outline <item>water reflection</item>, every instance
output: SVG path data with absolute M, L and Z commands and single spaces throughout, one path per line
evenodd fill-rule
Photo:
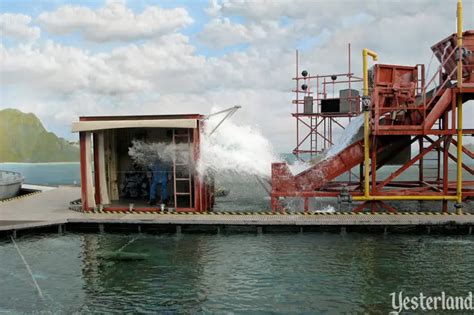
M 191 234 L 173 235 L 72 234 L 31 237 L 19 239 L 18 244 L 46 298 L 39 299 L 21 259 L 11 243 L 7 240 L 0 242 L 0 311 L 18 313 L 45 312 L 67 313 L 154 312 L 187 313 L 280 313 L 387 313 L 390 309 L 390 293 L 403 290 L 405 294 L 439 294 L 442 290 L 452 295 L 464 295 L 474 288 L 474 275 L 471 271 L 474 261 L 474 237 L 453 237 L 341 234 L 288 234 L 195 235 Z M 140 254 L 140 259 L 119 259 L 109 254 L 127 245 L 123 253 Z
M 173 311 L 184 313 L 267 312 L 271 310 L 281 314 L 323 312 L 388 312 L 390 305 L 390 293 L 402 290 L 408 294 L 449 292 L 453 294 L 464 294 L 473 288 L 474 276 L 469 273 L 469 268 L 474 262 L 474 256 L 470 250 L 474 242 L 474 238 L 439 238 L 427 236 L 383 236 L 319 234 L 257 235 L 184 235 L 178 236 L 141 236 L 130 245 L 129 252 L 146 253 L 148 259 L 127 261 L 111 260 L 103 257 L 104 253 L 121 247 L 133 237 L 121 235 L 87 235 L 83 237 L 83 274 L 86 295 L 84 309 L 106 312 L 113 310 L 134 312 L 149 311 Z M 455 257 L 457 264 L 449 263 Z

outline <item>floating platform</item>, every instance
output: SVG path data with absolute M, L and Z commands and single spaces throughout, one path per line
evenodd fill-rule
M 394 214 L 382 213 L 377 214 L 345 212 L 300 212 L 284 213 L 236 211 L 220 211 L 205 213 L 161 212 L 125 212 L 105 213 L 73 211 L 69 209 L 70 202 L 80 197 L 80 189 L 76 187 L 36 187 L 37 192 L 33 192 L 0 203 L 0 235 L 7 236 L 19 233 L 38 232 L 90 231 L 95 232 L 141 232 L 160 233 L 201 232 L 212 233 L 245 232 L 259 233 L 274 232 L 315 232 L 320 231 L 343 232 L 422 233 L 472 234 L 474 223 L 474 214 L 467 213 L 460 215 L 452 213 L 443 214 L 438 212 L 402 212 Z

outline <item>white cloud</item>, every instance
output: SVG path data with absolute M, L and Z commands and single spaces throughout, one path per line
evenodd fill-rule
M 53 97 L 61 97 L 65 95 L 77 93 L 88 93 L 110 95 L 123 94 L 142 91 L 148 89 L 148 83 L 121 72 L 110 66 L 103 60 L 104 56 L 100 54 L 93 55 L 81 49 L 59 45 L 50 41 L 38 49 L 31 46 L 22 46 L 7 48 L 1 46 L 0 53 L 1 74 L 2 85 L 22 87 L 30 93 L 36 93 Z
M 262 0 L 258 1 L 252 0 L 227 0 L 217 1 L 211 1 L 210 6 L 214 15 L 238 15 L 244 17 L 248 20 L 255 21 L 273 20 L 285 17 L 295 20 L 303 20 L 309 25 L 317 23 L 321 26 L 330 27 L 338 26 L 343 17 L 356 15 L 361 12 L 371 14 L 388 16 L 393 14 L 398 15 L 409 15 L 418 12 L 428 12 L 442 7 L 447 8 L 456 8 L 456 1 L 410 0 L 389 1 L 359 0 L 338 0 L 334 1 L 320 0 L 300 0 L 284 1 Z M 468 9 L 469 4 L 464 7 Z
M 28 25 L 31 23 L 31 17 L 27 15 L 21 14 L 17 14 L 5 13 L 0 15 L 0 34 L 2 38 L 5 37 L 22 40 L 31 41 L 35 40 L 40 37 L 40 31 L 39 27 L 33 26 L 33 27 Z
M 290 151 L 294 145 L 295 122 L 290 114 L 294 107 L 291 103 L 294 71 L 294 49 L 302 43 L 310 43 L 300 50 L 300 69 L 305 68 L 314 74 L 345 72 L 347 68 L 347 43 L 352 42 L 352 70 L 359 76 L 361 72 L 360 52 L 365 46 L 378 52 L 382 63 L 409 64 L 428 63 L 431 53 L 429 47 L 455 30 L 455 1 L 434 5 L 430 1 L 410 2 L 410 6 L 373 2 L 373 7 L 354 1 L 312 1 L 289 3 L 282 1 L 261 2 L 225 1 L 211 3 L 208 12 L 212 17 L 200 34 L 186 36 L 175 31 L 180 26 L 158 29 L 154 21 L 148 22 L 149 29 L 156 28 L 150 35 L 132 23 L 143 14 L 135 14 L 123 4 L 118 5 L 118 14 L 111 8 L 109 14 L 128 18 L 114 20 L 102 27 L 98 27 L 107 21 L 105 10 L 118 4 L 114 3 L 97 10 L 79 7 L 62 7 L 56 11 L 42 13 L 42 18 L 56 16 L 58 20 L 45 28 L 53 27 L 68 33 L 77 31 L 87 39 L 97 41 L 143 39 L 140 43 L 122 43 L 113 49 L 103 49 L 101 53 L 86 51 L 80 42 L 73 47 L 50 42 L 27 46 L 7 47 L 0 46 L 0 53 L 2 106 L 14 106 L 34 112 L 55 125 L 66 126 L 79 115 L 113 114 L 207 113 L 214 107 L 244 106 L 235 117 L 237 121 L 259 126 L 279 151 Z M 194 45 L 195 38 L 215 49 L 245 43 L 249 48 L 211 57 L 201 54 Z M 473 16 L 465 13 L 465 28 L 474 28 Z M 465 4 L 465 12 L 472 12 L 472 4 Z M 75 13 L 59 14 L 70 9 Z M 466 106 L 468 114 L 473 106 Z
M 225 17 L 221 18 L 214 18 L 207 24 L 205 26 L 202 32 L 198 35 L 198 39 L 212 48 L 219 49 L 229 46 L 246 43 L 246 44 L 263 45 L 275 45 L 280 39 L 285 38 L 289 39 L 292 37 L 288 28 L 281 27 L 277 21 L 262 21 L 258 23 L 250 23 L 246 24 L 234 23 L 228 18 Z
M 199 38 L 207 45 L 214 48 L 222 48 L 228 46 L 249 42 L 251 40 L 251 36 L 247 27 L 241 24 L 236 24 L 232 23 L 228 18 L 215 18 L 205 25 L 203 31 L 199 34 Z
M 193 20 L 184 8 L 165 9 L 155 6 L 147 7 L 141 14 L 136 14 L 123 3 L 117 2 L 109 2 L 103 7 L 96 10 L 81 6 L 62 6 L 52 12 L 44 12 L 38 18 L 39 22 L 50 32 L 57 34 L 66 34 L 74 32 L 78 32 L 86 39 L 93 42 L 124 41 L 152 38 L 174 31 L 191 24 Z
M 219 13 L 221 9 L 221 7 L 217 0 L 210 0 L 209 3 L 209 5 L 205 10 L 206 13 L 211 16 L 217 16 Z

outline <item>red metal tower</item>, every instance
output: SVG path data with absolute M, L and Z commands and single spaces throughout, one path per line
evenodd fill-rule
M 361 78 L 355 76 L 351 71 L 351 47 L 348 43 L 348 72 L 323 75 L 311 75 L 308 71 L 304 70 L 299 74 L 299 58 L 298 51 L 296 51 L 296 76 L 292 78 L 295 82 L 295 89 L 292 91 L 296 97 L 291 101 L 295 106 L 295 112 L 291 113 L 296 120 L 296 146 L 292 151 L 298 160 L 302 161 L 306 161 L 323 152 L 333 145 L 333 135 L 336 128 L 344 129 L 344 120 L 349 120 L 360 113 L 360 98 L 358 90 L 354 90 L 354 84 L 362 82 Z M 335 95 L 342 90 L 340 97 Z
M 458 212 L 462 212 L 463 201 L 474 196 L 474 170 L 462 161 L 463 155 L 472 161 L 474 153 L 462 145 L 463 135 L 474 135 L 474 129 L 463 128 L 462 112 L 463 104 L 474 99 L 474 30 L 462 32 L 462 5 L 458 1 L 458 32 L 430 47 L 440 63 L 439 69 L 426 84 L 424 65 L 410 66 L 377 64 L 367 72 L 367 56 L 378 57 L 375 53 L 364 49 L 364 95 L 362 99 L 364 118 L 363 139 L 358 139 L 333 156 L 329 156 L 296 175 L 292 174 L 285 163 L 272 163 L 272 186 L 271 201 L 273 210 L 284 210 L 279 199 L 287 197 L 298 197 L 304 199 L 304 210 L 308 211 L 309 197 L 338 197 L 349 202 L 358 202 L 354 211 L 362 211 L 368 206 L 372 212 L 382 209 L 392 212 L 396 211 L 396 207 L 389 203 L 395 201 L 441 201 L 443 213 L 448 211 L 448 201 L 454 202 Z M 323 106 L 332 106 L 325 89 L 320 93 L 317 87 L 315 103 L 319 109 L 309 115 L 298 110 L 306 103 L 298 96 L 303 92 L 305 97 L 313 96 L 308 80 L 322 80 L 324 88 L 327 84 L 327 76 L 310 76 L 302 73 L 302 77 L 296 76 L 296 90 L 297 146 L 294 152 L 298 157 L 303 153 L 315 154 L 321 151 L 311 143 L 308 150 L 302 149 L 303 143 L 314 134 L 328 143 L 332 138 L 332 130 L 324 129 L 321 135 L 316 128 L 321 121 L 334 121 L 335 114 L 326 115 Z M 358 182 L 337 180 L 339 176 L 357 166 L 364 171 Z M 418 180 L 399 179 L 402 174 L 417 163 Z M 387 164 L 400 166 L 384 178 L 378 170 Z M 299 122 L 310 129 L 310 133 L 301 138 L 299 134 Z M 418 142 L 419 152 L 411 157 L 411 146 Z M 449 171 L 451 166 L 449 160 L 455 161 L 456 179 Z M 350 83 L 354 75 L 349 71 L 346 75 Z M 456 155 L 450 151 L 450 146 L 456 146 Z M 303 123 L 302 117 L 310 118 L 310 123 Z M 305 86 L 300 90 L 299 82 L 305 80 Z M 428 170 L 435 171 L 432 177 L 427 176 Z M 430 151 L 434 157 L 428 161 Z M 434 89 L 428 88 L 436 81 Z

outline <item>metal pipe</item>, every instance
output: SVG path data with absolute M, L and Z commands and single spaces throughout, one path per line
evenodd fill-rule
M 296 62 L 295 66 L 296 70 L 296 83 L 295 81 L 296 87 L 296 96 L 295 94 L 296 100 L 296 112 L 297 116 L 296 123 L 296 141 L 297 145 L 299 142 L 299 116 L 298 118 L 299 111 L 299 107 L 298 103 L 299 99 L 299 91 L 298 93 L 299 87 L 299 59 L 298 48 L 296 51 Z M 298 144 L 297 146 L 296 156 L 298 160 L 299 158 L 299 150 L 300 148 Z
M 213 113 L 207 115 L 201 120 L 206 120 L 213 116 L 214 116 L 227 112 L 239 109 L 242 107 L 238 105 L 235 105 L 235 106 Z
M 378 54 L 366 48 L 364 48 L 362 52 L 363 60 L 363 95 L 367 97 L 369 93 L 368 88 L 368 57 L 370 56 L 375 61 L 379 60 L 378 59 Z
M 227 112 L 227 113 L 208 135 L 209 136 L 213 134 L 220 126 L 225 120 L 234 114 L 237 110 L 241 108 L 241 106 L 237 105 L 236 106 L 211 114 L 207 115 L 204 119 L 204 120 L 216 115 L 218 115 Z
M 353 195 L 352 200 L 357 201 L 375 201 L 396 200 L 457 200 L 457 196 L 447 195 L 442 196 L 428 195 L 403 196 L 397 196 L 393 195 L 395 196 L 354 196 Z
M 369 136 L 369 109 L 364 107 L 364 196 L 369 198 Z M 374 52 L 366 48 L 364 48 L 362 52 L 363 62 L 363 96 L 367 97 L 369 93 L 368 88 L 368 56 L 372 57 L 374 61 L 378 61 L 378 55 Z
M 365 109 L 364 114 L 364 195 L 365 197 L 369 197 L 369 111 Z
M 456 189 L 457 203 L 458 208 L 457 212 L 462 214 L 462 147 L 463 135 L 462 131 L 463 127 L 463 120 L 462 97 L 462 90 L 461 92 L 462 84 L 462 47 L 463 43 L 462 36 L 462 0 L 458 0 L 457 5 L 457 43 L 459 54 L 459 58 L 457 66 L 457 83 L 459 91 L 457 95 L 457 103 L 458 119 L 457 124 L 458 128 L 457 133 L 457 181 Z

